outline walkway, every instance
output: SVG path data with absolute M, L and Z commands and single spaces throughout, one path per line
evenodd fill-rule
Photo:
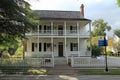
M 54 75 L 72 75 L 77 74 L 77 70 L 76 70 L 70 66 L 65 64 L 61 64 L 59 65 L 55 65 L 55 67 L 53 68 L 47 68 L 48 71 L 47 74 Z
M 120 76 L 118 75 L 111 75 L 113 76 L 109 75 L 0 75 L 0 80 L 120 80 Z

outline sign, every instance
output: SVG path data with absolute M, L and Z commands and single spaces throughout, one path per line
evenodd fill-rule
M 98 45 L 101 46 L 108 46 L 108 40 L 103 39 L 99 39 L 98 41 Z

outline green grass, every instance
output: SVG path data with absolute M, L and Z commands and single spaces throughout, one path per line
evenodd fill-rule
M 5 69 L 0 70 L 0 74 L 22 74 L 33 75 L 37 75 L 46 74 L 49 72 L 45 69 L 41 69 L 33 68 L 24 68 L 26 69 L 20 68 L 15 68 L 17 69 L 13 68 L 15 69 L 9 69 L 5 68 Z M 103 69 L 82 69 L 78 70 L 77 74 L 84 75 L 120 75 L 120 69 L 109 69 L 109 71 L 107 72 Z M 51 72 L 51 74 L 52 74 L 52 73 Z
M 82 69 L 78 71 L 78 74 L 91 75 L 120 75 L 120 69 L 109 69 L 109 71 L 107 72 L 103 69 Z

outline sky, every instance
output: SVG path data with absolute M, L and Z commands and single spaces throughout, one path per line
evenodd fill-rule
M 85 18 L 91 19 L 92 21 L 93 23 L 93 21 L 98 19 L 102 19 L 106 22 L 108 22 L 108 23 L 112 28 L 113 29 L 109 32 L 107 32 L 107 35 L 111 36 L 113 35 L 113 31 L 116 29 L 120 29 L 120 7 L 118 7 L 117 2 L 117 0 L 27 0 L 31 5 L 31 9 L 36 10 L 60 10 L 75 11 L 79 11 L 80 9 L 80 5 L 83 4 L 84 4 Z

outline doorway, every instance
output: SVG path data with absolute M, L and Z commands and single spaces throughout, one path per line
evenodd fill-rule
M 59 42 L 58 49 L 58 55 L 59 57 L 63 57 L 63 42 Z

